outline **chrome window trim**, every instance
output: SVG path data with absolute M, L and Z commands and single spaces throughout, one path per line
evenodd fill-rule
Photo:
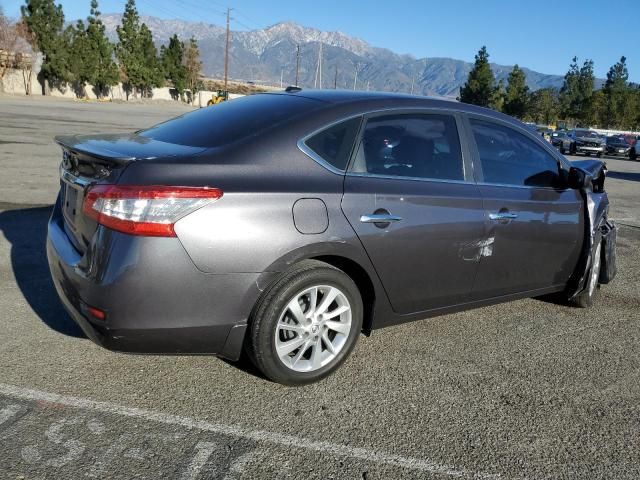
M 463 113 L 463 111 L 449 108 L 439 107 L 389 107 L 385 108 L 361 111 L 359 113 L 346 116 L 326 124 L 314 130 L 297 141 L 297 146 L 303 153 L 322 166 L 333 173 L 343 175 L 347 174 L 347 170 L 342 170 L 335 167 L 318 155 L 306 145 L 306 141 L 310 138 L 321 132 L 338 124 L 355 118 L 387 113 L 394 112 L 398 114 L 422 112 L 426 114 L 430 112 L 444 112 L 454 117 L 458 114 Z M 456 120 L 456 128 L 460 127 Z M 461 152 L 464 162 L 464 152 Z M 405 177 L 394 177 L 393 178 L 407 178 Z
M 382 179 L 399 180 L 407 180 L 414 181 L 443 183 L 456 184 L 476 185 L 475 181 L 459 180 L 441 179 L 422 177 L 399 176 L 395 175 L 387 175 L 368 173 L 361 173 L 347 172 L 345 176 L 354 177 L 378 178 Z
M 418 113 L 423 112 L 427 114 L 431 112 L 444 113 L 455 117 L 460 142 L 464 173 L 466 177 L 465 151 L 463 147 L 460 126 L 457 116 L 461 115 L 469 119 L 475 116 L 485 118 L 513 129 L 533 140 L 562 165 L 567 171 L 572 167 L 569 160 L 559 153 L 550 143 L 541 141 L 526 128 L 490 114 L 482 112 L 468 111 L 462 108 L 442 107 L 410 107 L 389 107 L 362 111 L 356 114 L 346 116 L 317 128 L 297 141 L 297 146 L 302 152 L 323 167 L 335 174 L 341 175 L 374 176 L 373 174 L 355 174 L 336 168 L 317 154 L 304 143 L 311 137 L 322 131 L 342 122 L 359 117 L 365 118 L 372 115 L 383 114 L 394 112 L 398 114 L 407 113 Z M 484 184 L 485 185 L 513 186 L 487 183 L 480 183 L 473 181 L 457 181 L 434 179 L 425 179 L 417 177 L 383 176 L 379 178 L 400 178 L 416 180 L 437 181 Z M 522 186 L 522 188 L 545 188 L 556 190 L 550 187 L 532 187 Z M 451 106 L 460 105 L 460 103 L 451 101 Z M 475 163 L 472 158 L 471 164 L 475 167 Z M 472 140 L 465 139 L 466 143 Z M 476 175 L 474 170 L 471 175 Z M 351 165 L 349 161 L 347 168 Z
M 573 189 L 570 188 L 563 188 L 565 189 L 551 187 L 539 186 L 535 186 L 517 185 L 497 183 L 483 182 L 478 182 L 477 185 L 480 186 L 498 187 L 503 188 L 507 187 L 508 188 L 529 189 L 544 190 L 548 190 L 558 192 L 565 192 Z

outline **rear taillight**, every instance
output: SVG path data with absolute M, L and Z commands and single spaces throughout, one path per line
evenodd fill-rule
M 98 223 L 114 230 L 132 235 L 170 237 L 175 236 L 174 225 L 179 219 L 201 207 L 222 197 L 223 192 L 219 189 L 208 187 L 141 186 L 96 185 L 90 188 L 84 199 L 83 208 L 84 213 Z

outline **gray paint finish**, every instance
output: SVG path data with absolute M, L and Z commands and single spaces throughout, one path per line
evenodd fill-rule
M 607 211 L 606 195 L 567 189 L 514 188 L 483 184 L 465 118 L 470 114 L 508 125 L 546 149 L 566 172 L 569 162 L 512 118 L 491 111 L 454 102 L 399 95 L 322 91 L 281 94 L 315 99 L 313 112 L 236 142 L 208 149 L 192 149 L 130 136 L 62 137 L 63 148 L 92 163 L 92 158 L 109 171 L 106 177 L 85 176 L 77 205 L 92 184 L 209 186 L 223 190 L 223 197 L 175 222 L 175 238 L 133 237 L 78 219 L 82 229 L 77 239 L 67 234 L 60 196 L 49 225 L 48 252 L 52 275 L 63 303 L 94 341 L 117 350 L 174 353 L 214 353 L 237 359 L 249 314 L 263 292 L 295 263 L 315 257 L 339 266 L 354 275 L 367 299 L 365 330 L 503 301 L 564 290 L 572 277 L 580 276 L 589 231 L 585 223 L 585 197 L 594 200 L 598 211 Z M 314 131 L 345 118 L 377 112 L 405 112 L 409 111 L 448 113 L 456 117 L 463 155 L 466 181 L 456 182 L 346 174 L 329 170 L 299 149 L 298 142 Z M 104 325 L 88 320 L 83 310 L 85 303 L 107 311 Z M 397 217 L 395 223 L 364 223 L 362 216 L 384 213 Z M 515 220 L 498 224 L 489 217 L 506 209 L 519 215 Z

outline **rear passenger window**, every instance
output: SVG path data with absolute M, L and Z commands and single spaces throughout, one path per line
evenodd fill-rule
M 325 161 L 334 167 L 339 170 L 345 170 L 351 153 L 355 137 L 361 122 L 361 117 L 357 117 L 334 125 L 318 133 L 305 141 L 305 143 L 311 150 Z
M 473 119 L 470 120 L 481 163 L 485 183 L 489 183 L 520 186 L 545 187 L 556 187 L 559 179 L 559 169 L 557 160 L 532 140 L 511 128 L 498 124 Z
M 464 171 L 460 145 L 455 118 L 447 115 L 431 114 L 398 114 L 375 117 L 368 120 L 351 170 L 355 173 L 366 173 L 378 175 L 449 180 L 464 180 Z

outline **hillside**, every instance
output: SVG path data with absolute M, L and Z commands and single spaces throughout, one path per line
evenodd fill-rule
M 357 70 L 357 89 L 410 92 L 412 83 L 414 93 L 428 95 L 456 96 L 464 83 L 471 68 L 471 63 L 450 58 L 429 58 L 417 59 L 409 55 L 398 54 L 386 49 L 375 47 L 360 39 L 352 37 L 340 32 L 326 32 L 289 22 L 282 22 L 264 29 L 232 32 L 230 53 L 229 74 L 230 78 L 258 83 L 278 85 L 282 74 L 284 84 L 295 83 L 296 46 L 300 44 L 300 86 L 307 87 L 317 86 L 316 75 L 320 46 L 322 42 L 322 87 L 333 88 L 336 81 L 338 88 L 353 88 Z M 165 20 L 154 17 L 142 16 L 141 20 L 149 26 L 157 43 L 166 43 L 175 32 L 181 39 L 186 40 L 192 36 L 199 41 L 204 75 L 208 77 L 222 77 L 224 69 L 224 29 L 218 25 L 178 20 Z M 523 68 L 527 76 L 527 83 L 532 90 L 549 87 L 560 88 L 563 82 L 563 76 L 546 74 Z M 108 34 L 113 41 L 117 38 L 115 28 L 120 23 L 121 15 L 103 15 Z M 491 64 L 497 79 L 506 80 L 512 66 Z

